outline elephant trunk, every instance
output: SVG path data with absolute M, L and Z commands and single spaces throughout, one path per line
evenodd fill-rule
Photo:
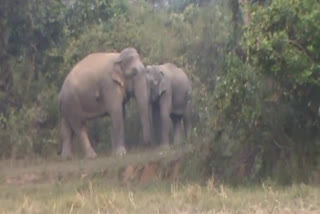
M 143 72 L 139 72 L 139 74 L 135 77 L 134 86 L 134 93 L 136 100 L 139 113 L 141 120 L 143 131 L 144 143 L 150 143 L 151 139 L 151 131 L 150 116 L 149 111 L 150 113 L 149 104 L 149 98 L 147 88 L 147 84 L 146 79 L 143 70 Z
M 149 123 L 151 128 L 150 129 L 151 138 L 150 136 L 151 139 L 151 142 L 154 142 L 154 131 L 153 120 L 152 109 L 152 105 L 150 101 L 148 106 L 149 110 L 148 108 L 149 114 Z M 148 96 L 149 98 L 150 100 L 150 96 Z

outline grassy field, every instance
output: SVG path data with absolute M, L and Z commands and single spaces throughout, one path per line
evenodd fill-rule
M 296 213 L 320 213 L 320 186 L 296 185 L 288 187 L 280 187 L 275 185 L 263 183 L 257 186 L 233 187 L 216 183 L 213 177 L 200 184 L 186 181 L 182 182 L 157 179 L 147 183 L 120 182 L 119 170 L 129 164 L 139 164 L 153 160 L 167 160 L 176 158 L 183 153 L 169 152 L 164 159 L 163 154 L 157 151 L 149 153 L 132 153 L 123 158 L 101 157 L 95 160 L 88 161 L 79 159 L 65 161 L 53 160 L 5 161 L 0 162 L 0 213 L 22 213 L 26 214 L 47 213 L 122 213 L 217 213 L 225 214 L 230 213 L 283 213 L 287 214 Z

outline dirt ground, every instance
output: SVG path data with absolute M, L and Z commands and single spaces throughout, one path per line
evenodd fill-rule
M 282 214 L 301 213 L 320 214 L 320 186 L 298 185 L 281 187 L 268 182 L 253 186 L 233 187 L 216 182 L 214 177 L 208 178 L 205 183 L 192 182 L 181 178 L 184 169 L 183 162 L 183 156 L 186 151 L 179 150 L 179 152 L 173 151 L 132 152 L 121 158 L 109 156 L 101 156 L 94 160 L 85 160 L 80 158 L 71 160 L 62 160 L 58 158 L 50 160 L 38 159 L 14 161 L 4 160 L 0 162 L 0 213 L 24 213 L 28 214 L 43 213 L 170 213 L 218 213 L 222 214 L 237 213 L 277 213 Z

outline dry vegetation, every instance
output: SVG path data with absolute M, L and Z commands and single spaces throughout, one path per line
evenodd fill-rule
M 213 177 L 202 184 L 168 179 L 154 179 L 149 182 L 125 181 L 123 172 L 130 167 L 143 166 L 150 161 L 159 163 L 162 167 L 167 166 L 186 151 L 174 152 L 167 152 L 164 159 L 164 154 L 158 151 L 143 153 L 134 152 L 121 159 L 115 159 L 111 157 L 101 157 L 97 160 L 87 161 L 79 159 L 65 161 L 49 160 L 37 160 L 16 162 L 4 161 L 0 164 L 1 169 L 0 182 L 0 213 L 24 213 L 28 214 L 43 213 L 289 213 L 320 213 L 320 188 L 315 186 L 301 185 L 296 185 L 285 187 L 281 187 L 266 182 L 256 186 L 231 187 L 217 182 Z
M 101 213 L 194 213 L 281 214 L 320 213 L 320 126 L 318 114 L 320 103 L 320 44 L 320 0 L 266 0 L 244 1 L 249 5 L 240 5 L 238 0 L 74 0 L 53 1 L 33 0 L 26 1 L 11 0 L 1 0 L 0 11 L 0 214 Z M 91 124 L 90 137 L 100 157 L 90 161 L 81 159 L 65 160 L 54 158 L 59 146 L 59 128 L 58 93 L 67 74 L 80 59 L 92 52 L 105 51 L 119 51 L 126 47 L 135 47 L 139 52 L 145 65 L 172 62 L 185 69 L 193 84 L 193 128 L 190 147 L 175 148 L 171 151 L 162 152 L 157 150 L 136 151 L 142 136 L 134 104 L 128 106 L 126 122 L 126 144 L 133 149 L 123 158 L 114 158 L 104 154 L 111 151 L 110 118 L 97 120 Z M 236 182 L 242 186 L 230 186 L 230 182 Z M 189 153 L 191 148 L 196 147 L 195 152 Z M 243 18 L 249 20 L 244 26 Z

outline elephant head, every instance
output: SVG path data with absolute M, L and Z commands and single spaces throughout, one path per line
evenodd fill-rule
M 147 80 L 149 87 L 149 96 L 152 102 L 156 102 L 166 90 L 168 88 L 166 87 L 167 83 L 168 83 L 167 78 L 163 72 L 156 66 L 147 66 L 146 70 L 147 74 Z
M 129 97 L 134 96 L 137 102 L 137 105 L 142 124 L 144 140 L 145 143 L 149 143 L 151 136 L 150 124 L 149 111 L 149 99 L 147 85 L 146 75 L 146 71 L 144 66 L 140 59 L 138 52 L 133 48 L 127 48 L 122 50 L 119 56 L 119 59 L 115 62 L 116 66 L 116 71 L 120 71 L 123 77 L 126 93 Z

